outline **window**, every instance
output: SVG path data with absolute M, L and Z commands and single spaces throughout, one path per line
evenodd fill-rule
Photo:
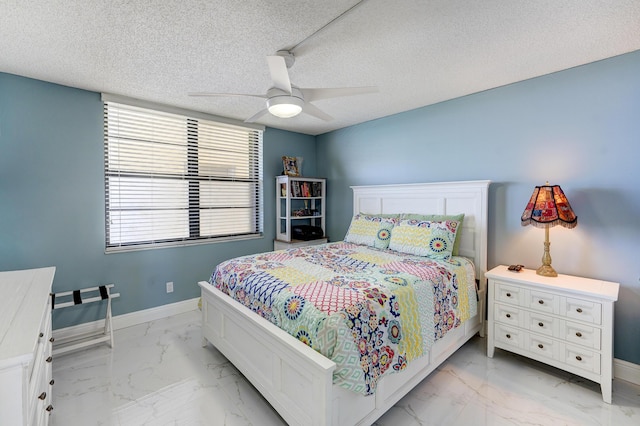
M 105 146 L 106 252 L 152 247 L 182 245 L 214 241 L 255 237 L 262 233 L 262 130 L 205 119 L 199 113 L 187 114 L 161 111 L 106 100 L 104 95 Z

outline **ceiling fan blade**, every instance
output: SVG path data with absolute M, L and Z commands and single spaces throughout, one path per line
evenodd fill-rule
M 268 109 L 264 109 L 255 114 L 251 117 L 245 120 L 246 123 L 252 123 L 254 122 L 263 116 L 268 113 Z
M 333 120 L 333 117 L 324 112 L 318 108 L 314 105 L 307 102 L 306 102 L 303 107 L 302 113 L 303 112 L 310 115 L 325 121 L 329 121 Z
M 374 86 L 367 86 L 363 87 L 330 88 L 303 88 L 299 89 L 303 94 L 305 101 L 313 101 L 332 98 L 374 93 L 380 92 L 378 88 Z
M 250 94 L 228 93 L 220 93 L 200 92 L 190 92 L 187 96 L 198 97 L 254 97 L 266 99 L 267 97 L 266 95 Z
M 267 60 L 270 72 L 274 87 L 284 91 L 289 94 L 293 93 L 292 92 L 291 84 L 285 60 L 282 56 L 267 56 Z

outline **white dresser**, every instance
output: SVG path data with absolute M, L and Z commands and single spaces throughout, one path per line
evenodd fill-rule
M 506 266 L 499 266 L 486 273 L 488 284 L 488 341 L 487 356 L 493 357 L 495 348 L 501 348 L 527 357 L 600 383 L 604 402 L 611 403 L 613 348 L 613 322 L 614 302 L 618 299 L 619 283 L 590 279 L 560 274 L 556 277 L 545 277 L 537 275 L 533 270 L 524 269 L 519 272 L 509 271 Z
M 53 384 L 52 369 L 51 300 L 50 294 L 55 271 L 55 267 L 17 271 L 0 272 L 0 424 L 5 425 L 48 425 L 49 414 L 53 408 L 51 404 L 51 392 Z

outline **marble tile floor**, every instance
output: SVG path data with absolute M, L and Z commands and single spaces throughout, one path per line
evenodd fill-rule
M 193 311 L 164 319 L 116 331 L 114 350 L 105 345 L 56 357 L 53 364 L 54 386 L 53 401 L 54 409 L 49 422 L 54 426 L 112 425 L 117 426 L 165 425 L 275 425 L 286 424 L 243 376 L 212 346 L 201 348 L 200 311 Z M 614 380 L 613 405 L 603 403 L 598 384 L 497 349 L 493 360 L 486 357 L 486 340 L 476 336 L 375 423 L 379 426 L 422 425 L 640 425 L 640 387 L 621 380 Z

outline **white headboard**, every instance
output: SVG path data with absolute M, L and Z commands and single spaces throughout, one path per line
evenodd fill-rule
M 483 286 L 487 265 L 488 202 L 488 194 L 489 180 L 476 181 L 383 185 L 352 186 L 354 197 L 353 208 L 354 214 L 362 213 L 375 214 L 415 213 L 422 214 L 445 214 L 450 215 L 464 213 L 465 217 L 463 222 L 459 254 L 472 259 L 476 267 L 476 276 Z

